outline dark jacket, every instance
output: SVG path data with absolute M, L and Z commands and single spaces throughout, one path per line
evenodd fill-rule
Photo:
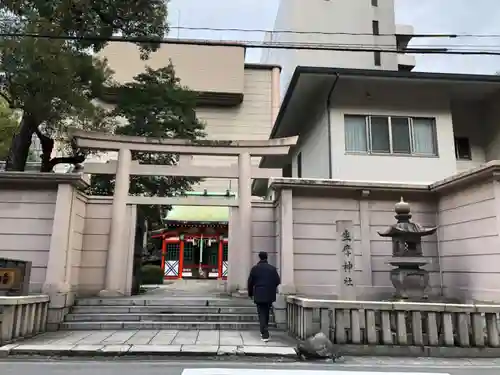
M 248 279 L 248 291 L 249 297 L 254 299 L 254 302 L 258 304 L 263 303 L 272 303 L 276 301 L 276 296 L 277 288 L 280 284 L 280 278 L 276 268 L 268 263 L 267 261 L 259 261 L 259 263 L 253 266 Z

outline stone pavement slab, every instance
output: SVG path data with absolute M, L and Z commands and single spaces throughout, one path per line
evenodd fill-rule
M 20 354 L 71 356 L 79 355 L 88 356 L 110 355 L 114 356 L 133 355 L 162 355 L 189 356 L 242 355 L 277 357 L 295 357 L 294 342 L 284 333 L 279 332 L 272 335 L 269 342 L 265 343 L 260 340 L 260 333 L 251 331 L 195 330 L 188 331 L 176 330 L 104 330 L 102 331 L 64 331 L 45 333 L 24 341 L 0 347 L 0 356 L 4 356 Z
M 147 354 L 164 354 L 171 353 L 173 354 L 181 352 L 182 346 L 180 345 L 132 345 L 128 353 Z

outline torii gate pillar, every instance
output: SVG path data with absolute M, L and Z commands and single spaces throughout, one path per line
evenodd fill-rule
M 132 162 L 131 151 L 128 149 L 120 149 L 118 155 L 118 162 L 113 199 L 109 246 L 105 279 L 105 289 L 98 294 L 103 297 L 111 297 L 125 295 L 124 285 L 123 280 L 126 279 L 127 269 L 127 257 L 123 250 L 128 248 L 126 241 L 128 237 L 124 235 L 127 228 L 127 202 L 130 184 L 130 171 Z
M 238 201 L 239 199 L 238 216 L 239 236 L 241 242 L 237 241 L 238 253 L 240 254 L 238 271 L 238 286 L 240 291 L 247 289 L 246 281 L 250 271 L 252 255 L 252 218 L 251 195 L 251 155 L 247 152 L 239 154 L 238 161 L 238 170 L 239 174 L 238 187 Z M 231 276 L 230 281 L 235 280 Z M 229 274 L 231 274 L 231 269 L 228 270 Z

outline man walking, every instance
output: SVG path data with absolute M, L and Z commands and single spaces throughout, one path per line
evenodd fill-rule
M 268 254 L 265 252 L 259 252 L 259 262 L 252 267 L 248 280 L 248 296 L 253 299 L 257 307 L 260 327 L 261 339 L 266 342 L 269 341 L 269 332 L 268 328 L 269 322 L 269 317 L 273 302 L 276 302 L 276 296 L 277 288 L 280 284 L 280 278 L 276 268 L 268 263 Z

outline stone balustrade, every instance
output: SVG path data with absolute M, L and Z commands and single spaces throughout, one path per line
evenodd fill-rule
M 358 353 L 396 354 L 393 351 L 378 350 L 382 347 L 393 349 L 408 349 L 407 354 L 414 348 L 413 353 L 422 352 L 422 348 L 435 349 L 452 348 L 475 348 L 483 352 L 500 354 L 499 316 L 500 305 L 394 302 L 352 301 L 312 299 L 290 296 L 287 299 L 287 330 L 293 336 L 302 340 L 319 332 L 325 333 L 338 348 L 349 347 L 347 352 Z
M 44 295 L 0 297 L 0 346 L 19 339 L 33 336 L 46 330 L 47 322 L 47 316 L 49 304 L 49 296 Z

